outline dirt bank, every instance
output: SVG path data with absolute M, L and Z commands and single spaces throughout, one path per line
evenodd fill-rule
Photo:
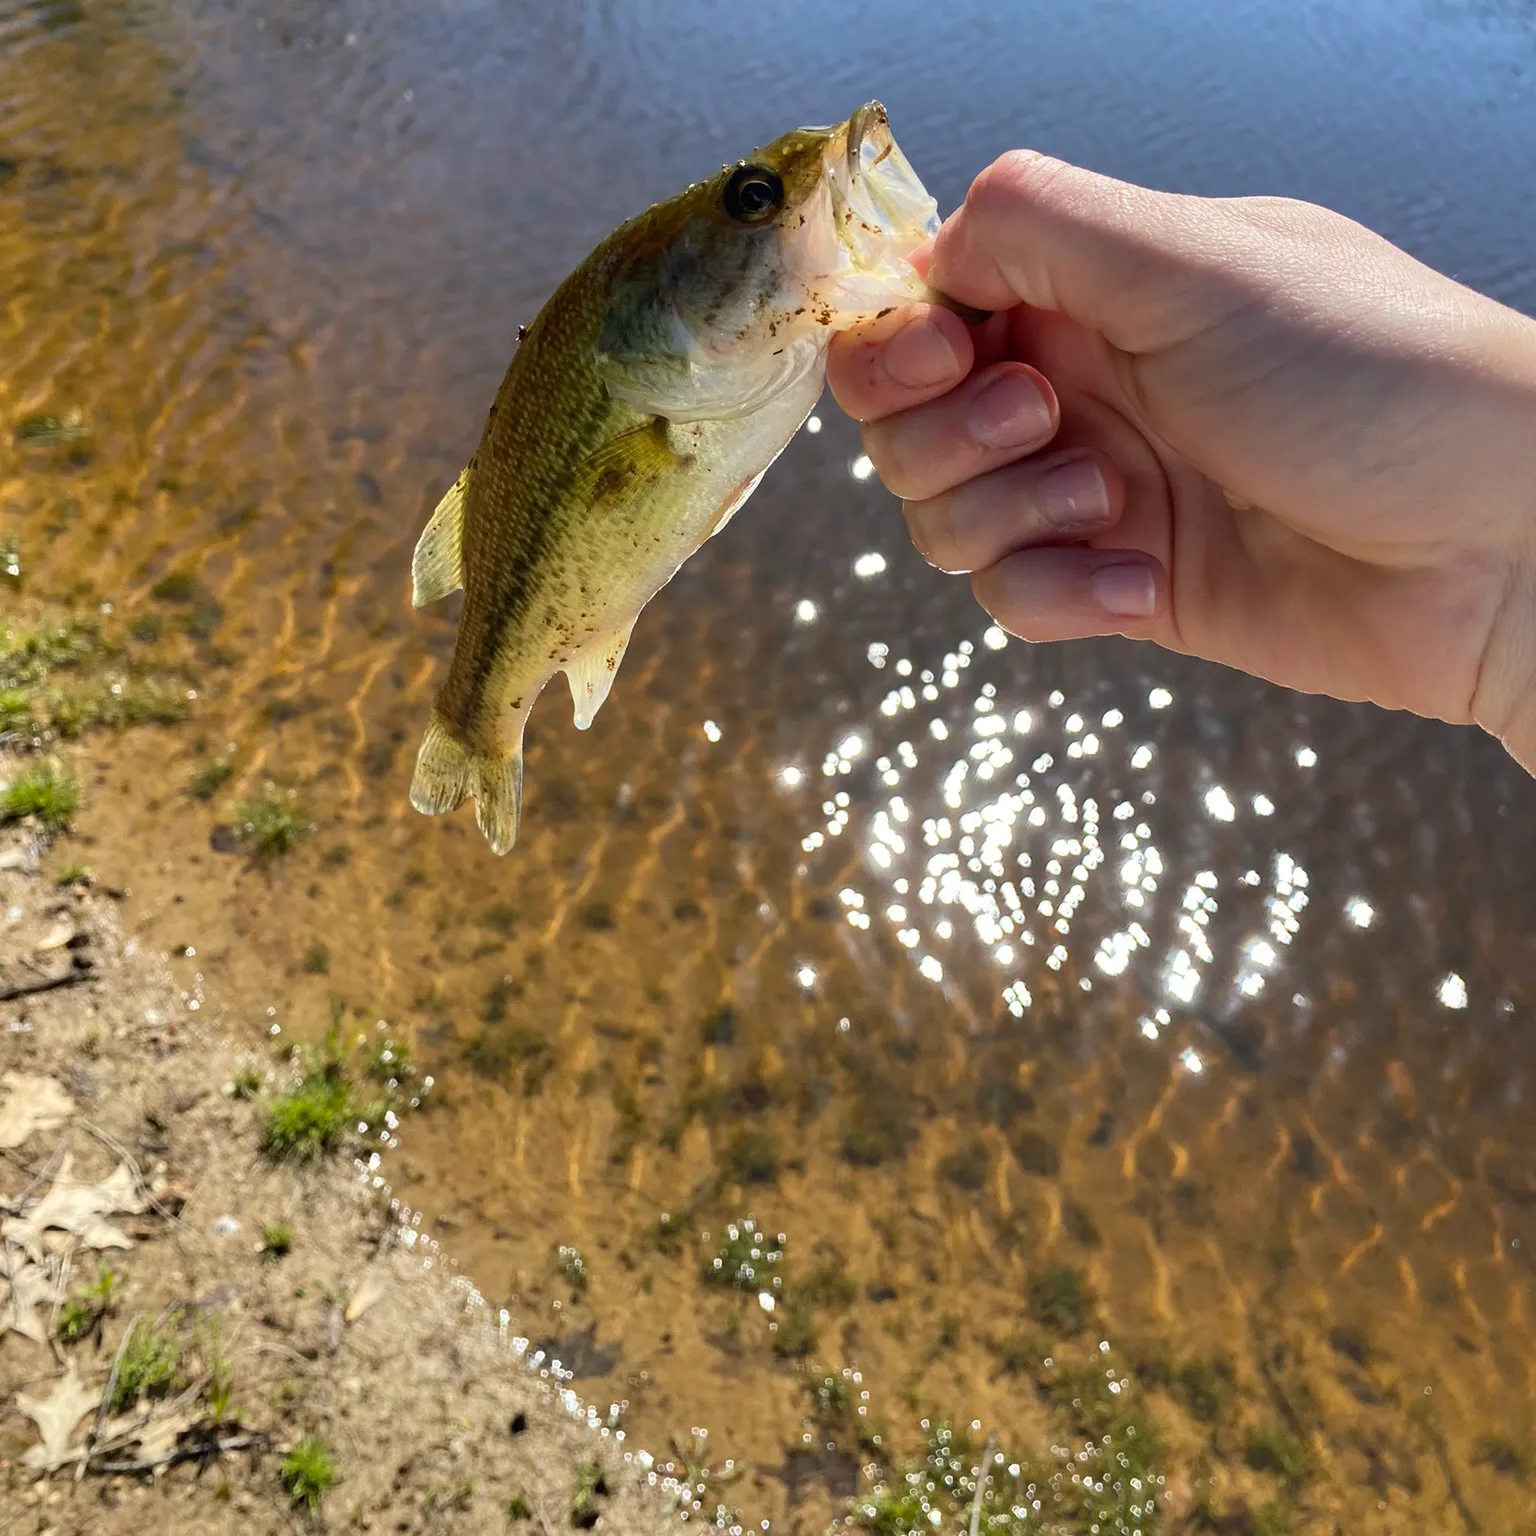
M 527 1366 L 472 1288 L 447 1265 L 369 1172 L 369 1136 L 349 1122 L 336 1149 L 301 1163 L 305 1136 L 330 1131 L 291 1095 L 296 1066 L 231 1041 L 120 928 L 114 897 L 72 870 L 62 885 L 32 821 L 0 831 L 0 1205 L 0 1529 L 10 1533 L 287 1531 L 307 1524 L 380 1531 L 600 1528 L 634 1534 L 669 1525 L 664 1500 L 614 1433 L 578 1422 L 555 1389 Z M 312 1081 L 348 1083 L 349 1063 L 311 1060 Z M 349 1108 L 375 1114 L 388 1093 L 367 1102 L 360 1072 Z M 285 1147 L 263 1149 L 281 1112 Z

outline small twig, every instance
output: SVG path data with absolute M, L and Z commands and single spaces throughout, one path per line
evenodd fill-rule
M 996 1444 L 996 1432 L 989 1433 L 984 1452 L 982 1466 L 978 1472 L 976 1488 L 970 1515 L 969 1536 L 978 1536 L 983 1497 L 990 1476 Z
M 207 1459 L 219 1454 L 256 1447 L 266 1449 L 269 1441 L 264 1434 L 253 1433 L 233 1436 L 227 1439 L 204 1442 L 178 1447 L 160 1458 L 124 1462 L 99 1462 L 92 1467 L 93 1472 L 104 1475 L 136 1474 L 174 1465 L 187 1460 Z
M 65 1358 L 56 1335 L 57 1321 L 64 1297 L 64 1292 L 72 1267 L 71 1261 L 72 1255 L 65 1251 L 59 1262 L 59 1269 L 47 1329 L 50 1346 L 57 1360 L 61 1366 L 65 1364 Z
M 12 987 L 0 992 L 0 1002 L 8 1002 L 58 989 L 72 986 L 96 979 L 96 972 L 92 967 L 70 971 L 56 977 Z
M 108 1404 L 114 1393 L 124 1352 L 141 1314 L 135 1314 L 127 1323 L 117 1349 L 106 1385 L 103 1389 L 91 1430 L 84 1443 L 75 1481 L 79 1481 L 100 1434 Z

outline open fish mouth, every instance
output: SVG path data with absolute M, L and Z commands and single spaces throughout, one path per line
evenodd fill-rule
M 884 105 L 872 100 L 855 111 L 827 150 L 826 166 L 840 238 L 858 266 L 871 269 L 894 257 L 904 258 L 939 230 L 938 207 L 896 144 Z

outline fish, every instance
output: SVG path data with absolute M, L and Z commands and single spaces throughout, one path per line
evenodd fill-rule
M 697 549 L 729 523 L 813 410 L 822 392 L 830 336 L 915 299 L 953 303 L 930 290 L 909 259 L 939 229 L 938 207 L 895 142 L 884 106 L 872 100 L 835 126 L 795 129 L 620 225 L 569 274 L 520 336 L 472 458 L 437 505 L 413 552 L 412 601 L 417 609 L 464 589 L 452 658 L 424 728 L 410 789 L 411 804 L 425 815 L 442 815 L 472 798 L 478 827 L 497 856 L 514 848 L 522 812 L 524 732 L 533 704 L 558 671 L 568 678 L 576 728 L 588 729 L 608 697 L 640 613 Z

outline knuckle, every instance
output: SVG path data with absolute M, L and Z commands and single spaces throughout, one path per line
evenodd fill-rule
M 986 218 L 1005 217 L 1023 207 L 1066 206 L 1078 208 L 1102 196 L 1101 179 L 1069 163 L 1033 150 L 1018 149 L 1006 152 L 977 175 L 967 199 L 976 213 Z
M 914 456 L 907 442 L 903 423 L 899 417 L 867 422 L 862 427 L 863 447 L 881 481 L 893 494 L 903 497 L 921 495 L 921 488 L 909 467 Z

